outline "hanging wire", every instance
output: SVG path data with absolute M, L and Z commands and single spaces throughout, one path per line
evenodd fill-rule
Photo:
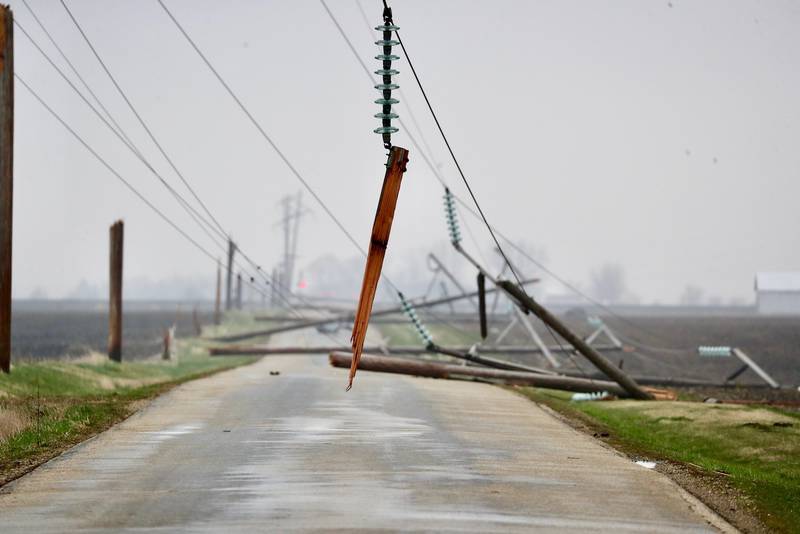
M 587 302 L 604 311 L 632 328 L 659 338 L 664 342 L 668 342 L 667 338 L 656 332 L 646 328 L 620 315 L 612 309 L 591 297 L 537 260 L 505 234 L 492 224 L 491 229 L 507 244 L 540 269 L 564 286 L 587 301 Z M 319 0 L 332 22 L 369 79 L 374 82 L 369 70 L 342 27 L 329 8 L 324 0 Z M 447 183 L 428 157 L 401 117 L 398 121 L 403 128 L 406 134 L 429 169 L 442 186 L 447 187 Z M 456 201 L 477 219 L 482 220 L 481 215 L 477 212 L 465 201 L 456 195 L 453 195 Z
M 367 257 L 367 252 L 347 229 L 291 162 L 252 114 L 191 37 L 172 12 L 168 9 L 163 0 L 156 0 L 180 32 L 230 96 L 256 129 L 264 140 L 268 143 L 294 176 L 310 194 L 339 229 L 364 257 Z M 400 290 L 383 271 L 380 278 L 387 283 L 396 294 Z

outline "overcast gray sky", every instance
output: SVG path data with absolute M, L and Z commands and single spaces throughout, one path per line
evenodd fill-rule
M 629 288 L 646 302 L 675 302 L 686 284 L 702 286 L 708 294 L 751 300 L 754 271 L 800 269 L 800 170 L 800 4 L 789 1 L 507 1 L 475 2 L 398 0 L 391 3 L 405 43 L 459 159 L 490 221 L 509 235 L 546 251 L 549 267 L 570 280 L 586 285 L 591 271 L 609 260 L 624 265 Z M 374 118 L 376 93 L 318 1 L 228 1 L 164 0 L 283 151 L 361 244 L 367 246 L 385 161 Z M 266 267 L 277 263 L 281 249 L 279 198 L 300 185 L 233 103 L 154 0 L 68 0 L 69 6 L 152 130 L 224 226 Z M 107 278 L 108 225 L 119 217 L 126 221 L 126 277 L 211 276 L 214 264 L 154 215 L 87 152 L 18 83 L 16 97 L 14 295 L 22 298 L 39 286 L 54 298 L 68 293 L 82 278 L 100 282 Z M 126 178 L 213 251 L 212 245 L 139 162 L 114 138 L 17 30 L 15 69 Z M 447 245 L 440 186 L 401 130 L 394 143 L 412 149 L 386 261 L 387 272 L 402 273 L 411 253 Z M 141 149 L 177 188 L 178 183 L 97 64 L 57 0 L 27 0 L 83 75 Z M 411 125 L 410 106 L 447 180 L 459 196 L 467 197 L 405 63 L 398 63 L 406 99 L 395 109 Z M 359 254 L 317 205 L 302 228 L 299 266 L 327 252 L 345 258 Z M 376 51 L 355 0 L 329 0 L 329 5 L 371 69 Z M 22 3 L 10 1 L 17 20 L 63 65 Z M 490 254 L 490 236 L 475 220 L 468 221 L 485 254 Z M 372 26 L 380 21 L 379 1 L 362 0 Z

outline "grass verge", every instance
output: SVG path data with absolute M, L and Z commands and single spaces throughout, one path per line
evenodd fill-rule
M 10 374 L 0 376 L 0 486 L 15 479 L 78 443 L 106 429 L 129 416 L 150 399 L 181 383 L 255 361 L 253 357 L 210 358 L 203 341 L 198 339 L 179 340 L 177 347 L 177 358 L 171 361 L 154 359 L 117 364 L 99 356 L 72 361 L 49 361 L 15 365 Z
M 643 402 L 622 400 L 603 402 L 570 402 L 570 393 L 530 388 L 518 388 L 524 395 L 551 408 L 628 455 L 683 464 L 696 475 L 694 481 L 723 490 L 729 485 L 736 489 L 733 495 L 716 503 L 707 501 L 718 513 L 744 530 L 759 530 L 758 525 L 743 523 L 742 509 L 750 508 L 769 530 L 783 532 L 800 532 L 800 417 L 797 413 L 764 407 L 677 401 Z M 694 487 L 686 487 L 703 500 L 703 491 L 693 491 Z

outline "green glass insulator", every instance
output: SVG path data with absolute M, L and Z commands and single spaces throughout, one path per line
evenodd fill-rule
M 399 85 L 395 84 L 379 84 L 374 86 L 375 88 L 376 89 L 381 91 L 388 90 L 395 90 L 399 88 Z
M 373 72 L 376 73 L 374 74 L 381 76 L 389 76 L 398 75 L 400 71 L 393 69 L 381 69 Z
M 381 26 L 375 27 L 375 30 L 380 31 L 396 31 L 400 29 L 401 28 L 395 25 L 385 25 Z
M 396 133 L 400 130 L 399 129 L 394 127 L 380 127 L 376 129 L 375 128 L 374 133 L 379 134 L 389 134 Z
M 381 98 L 374 101 L 375 104 L 384 105 L 394 105 L 399 103 L 399 100 L 398 100 L 394 98 L 385 99 Z
M 396 46 L 400 44 L 399 41 L 395 40 L 380 40 L 375 42 L 376 45 L 383 46 L 383 47 L 388 46 Z
M 383 119 L 395 119 L 399 117 L 400 116 L 395 113 L 377 113 L 373 116 L 376 118 Z
M 395 61 L 400 59 L 400 57 L 396 55 L 390 55 L 382 54 L 375 56 L 376 57 L 374 58 L 380 61 Z

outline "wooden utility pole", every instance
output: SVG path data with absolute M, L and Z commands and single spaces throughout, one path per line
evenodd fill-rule
M 371 237 L 358 305 L 355 316 L 353 329 L 351 338 L 353 353 L 352 365 L 349 373 L 347 390 L 351 389 L 367 331 L 369 321 L 387 247 L 400 188 L 403 175 L 406 170 L 408 159 L 408 150 L 394 145 L 390 150 L 386 165 L 386 169 L 377 209 L 372 229 Z
M 236 297 L 236 309 L 241 311 L 242 307 L 242 277 L 241 273 L 237 273 Z
M 0 6 L 0 369 L 6 373 L 10 373 L 11 349 L 10 339 L 11 329 L 12 246 L 13 180 L 14 83 L 13 78 L 13 14 L 9 6 Z
M 118 362 L 122 362 L 122 314 L 123 262 L 123 248 L 124 222 L 118 219 L 110 228 L 110 266 L 109 287 L 110 291 L 109 306 L 109 326 L 108 353 L 111 360 Z
M 221 264 L 218 260 L 217 267 L 217 272 L 216 289 L 215 298 L 214 321 L 215 326 L 221 324 Z
M 445 379 L 477 378 L 499 382 L 510 385 L 521 385 L 580 392 L 606 392 L 619 396 L 628 396 L 628 392 L 617 384 L 610 381 L 540 374 L 526 372 L 475 367 L 441 363 L 416 359 L 399 358 L 363 354 L 357 367 L 364 370 Z M 332 352 L 328 357 L 332 367 L 349 368 L 352 364 L 352 355 L 345 352 Z
M 498 285 L 520 305 L 526 310 L 533 313 L 565 339 L 579 352 L 589 360 L 602 372 L 621 386 L 633 398 L 645 400 L 649 400 L 654 397 L 638 385 L 635 380 L 618 368 L 601 354 L 573 332 L 558 319 L 526 293 L 522 288 L 510 281 L 499 281 Z
M 226 294 L 225 309 L 230 310 L 233 304 L 232 299 L 233 264 L 236 247 L 235 243 L 229 239 L 228 244 L 228 254 L 226 288 Z

